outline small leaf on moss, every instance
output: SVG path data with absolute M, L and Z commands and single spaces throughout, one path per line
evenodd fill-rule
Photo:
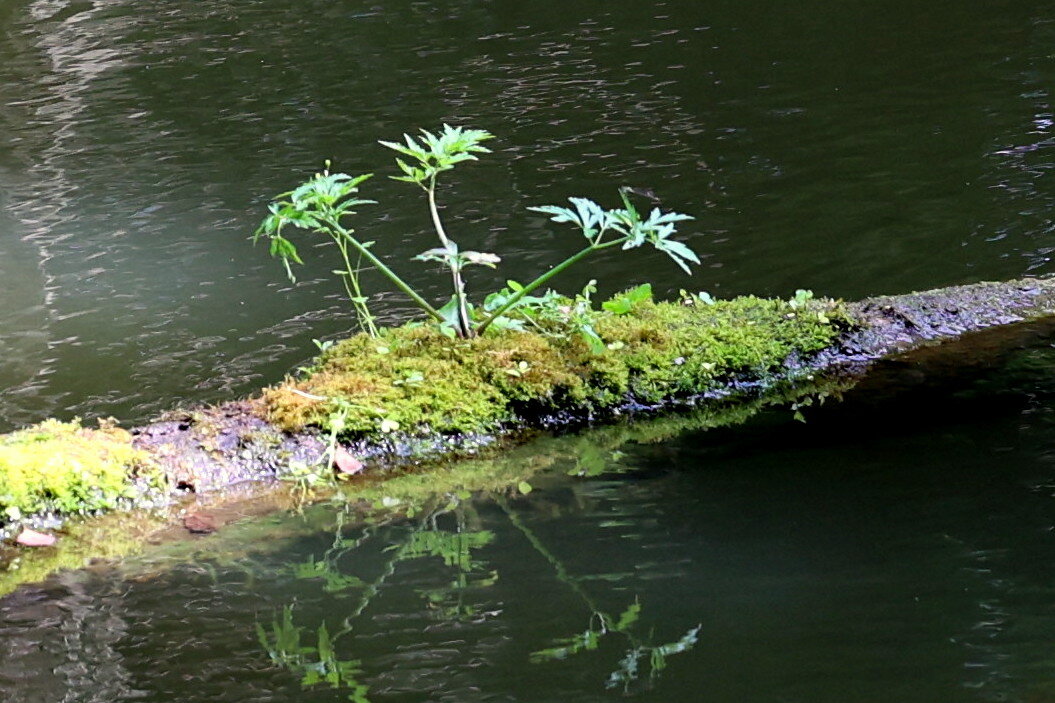
M 23 546 L 32 547 L 46 547 L 54 545 L 58 539 L 54 535 L 37 532 L 29 529 L 24 529 L 16 539 L 17 543 Z
M 342 474 L 351 475 L 357 474 L 363 471 L 364 467 L 362 462 L 342 447 L 336 447 L 334 454 L 334 463 L 338 469 Z

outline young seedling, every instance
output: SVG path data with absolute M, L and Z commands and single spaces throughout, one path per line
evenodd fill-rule
M 437 310 L 371 252 L 372 242 L 359 240 L 341 221 L 357 206 L 374 202 L 357 198 L 358 186 L 371 175 L 331 174 L 327 168 L 293 191 L 281 195 L 270 206 L 270 212 L 254 235 L 254 241 L 264 236 L 271 240 L 270 254 L 282 259 L 288 276 L 295 281 L 290 262 L 302 263 L 296 247 L 282 232 L 286 224 L 328 235 L 338 246 L 345 268 L 333 272 L 341 276 L 363 331 L 377 337 L 378 331 L 358 278 L 364 260 L 393 283 L 448 334 L 467 339 L 483 334 L 492 326 L 516 327 L 518 322 L 505 317 L 521 306 L 556 305 L 554 295 L 530 296 L 532 292 L 589 255 L 617 246 L 627 251 L 648 244 L 669 256 L 678 266 L 691 275 L 690 264 L 699 264 L 698 256 L 686 245 L 673 239 L 677 223 L 693 219 L 688 215 L 654 209 L 645 217 L 629 201 L 630 187 L 621 188 L 619 193 L 624 207 L 607 210 L 587 198 L 569 198 L 572 207 L 549 205 L 528 208 L 557 222 L 575 225 L 586 240 L 586 247 L 524 285 L 519 284 L 488 295 L 481 310 L 475 310 L 468 300 L 463 272 L 468 265 L 496 267 L 501 257 L 489 252 L 463 251 L 449 235 L 440 215 L 436 194 L 438 176 L 463 162 L 478 160 L 477 154 L 491 153 L 482 143 L 494 137 L 488 131 L 444 125 L 438 134 L 423 130 L 417 138 L 404 134 L 404 142 L 379 142 L 402 155 L 395 160 L 403 174 L 393 179 L 418 185 L 426 194 L 431 221 L 440 245 L 413 257 L 418 260 L 442 263 L 450 272 L 453 288 L 452 299 Z M 598 338 L 590 346 L 604 349 Z
M 391 177 L 395 180 L 416 184 L 426 192 L 432 224 L 441 245 L 416 256 L 416 260 L 440 262 L 450 270 L 453 283 L 454 327 L 459 337 L 468 338 L 476 335 L 477 331 L 472 325 L 462 272 L 466 265 L 482 265 L 494 268 L 501 258 L 492 253 L 459 250 L 457 243 L 448 236 L 440 216 L 436 199 L 437 178 L 440 173 L 451 170 L 458 163 L 477 160 L 476 154 L 491 152 L 480 144 L 494 136 L 483 130 L 467 129 L 445 125 L 438 136 L 426 130 L 421 130 L 420 141 L 404 133 L 405 144 L 383 141 L 379 143 L 411 159 L 414 163 L 410 164 L 399 158 L 395 160 L 405 175 Z

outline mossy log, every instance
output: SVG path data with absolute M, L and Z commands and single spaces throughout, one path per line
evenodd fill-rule
M 0 438 L 0 519 L 12 527 L 25 512 L 106 509 L 125 497 L 158 495 L 158 484 L 171 491 L 205 493 L 248 480 L 268 479 L 325 460 L 331 439 L 338 436 L 346 449 L 372 465 L 412 463 L 472 453 L 523 439 L 540 430 L 602 422 L 617 417 L 689 407 L 750 407 L 753 412 L 771 404 L 792 403 L 855 383 L 876 363 L 909 351 L 959 339 L 965 334 L 1055 316 L 1055 279 L 1027 279 L 1001 283 L 982 283 L 845 303 L 829 300 L 776 301 L 749 297 L 713 302 L 694 298 L 672 303 L 646 303 L 631 311 L 601 313 L 595 320 L 596 331 L 607 347 L 601 351 L 560 327 L 504 332 L 474 340 L 451 340 L 426 328 L 409 326 L 386 331 L 381 338 L 356 336 L 325 351 L 305 377 L 289 378 L 255 398 L 170 415 L 130 431 L 79 431 L 51 423 Z M 125 483 L 113 481 L 114 467 L 124 469 Z M 98 432 L 97 452 L 84 450 Z M 742 421 L 748 413 L 730 412 L 731 421 Z

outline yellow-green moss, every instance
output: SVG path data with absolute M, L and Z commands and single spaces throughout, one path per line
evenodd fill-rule
M 361 334 L 336 344 L 324 353 L 306 379 L 291 379 L 263 393 L 272 420 L 289 431 L 312 425 L 328 427 L 336 407 L 343 408 L 345 434 L 364 436 L 379 435 L 383 423 L 410 433 L 487 431 L 516 418 L 527 406 L 536 409 L 604 408 L 631 398 L 649 403 L 680 395 L 699 393 L 745 373 L 761 377 L 781 371 L 790 355 L 807 356 L 829 345 L 850 322 L 838 304 L 830 301 L 791 302 L 750 297 L 712 303 L 640 303 L 628 314 L 597 312 L 592 322 L 607 348 L 595 354 L 575 331 L 555 324 L 532 331 L 496 331 L 472 340 L 451 339 L 428 327 L 408 326 L 386 330 L 376 339 Z
M 0 522 L 17 515 L 50 511 L 69 513 L 90 511 L 114 507 L 119 499 L 132 496 L 133 480 L 136 475 L 152 476 L 146 454 L 132 447 L 130 434 L 116 427 L 84 428 L 77 422 L 63 423 L 56 420 L 48 420 L 38 425 L 0 437 Z
M 792 353 L 807 354 L 818 351 L 832 342 L 845 318 L 837 307 L 821 303 L 795 309 L 786 301 L 748 296 L 709 305 L 696 304 L 691 306 L 667 303 L 637 305 L 632 315 L 599 317 L 596 330 L 615 351 L 609 352 L 620 360 L 615 375 L 605 378 L 619 393 L 631 392 L 639 399 L 654 401 L 676 394 L 701 392 L 720 379 L 747 373 L 761 375 L 778 370 Z
M 39 582 L 57 571 L 83 568 L 95 559 L 124 559 L 140 552 L 149 545 L 150 536 L 165 526 L 167 518 L 155 512 L 141 511 L 116 511 L 102 516 L 95 516 L 92 520 L 64 526 L 64 531 L 53 548 L 28 550 L 15 547 L 0 552 L 0 598 L 25 583 Z

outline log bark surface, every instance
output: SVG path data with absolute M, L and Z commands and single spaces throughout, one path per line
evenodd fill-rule
M 874 297 L 848 304 L 849 313 L 860 323 L 857 329 L 843 335 L 835 344 L 807 361 L 789 364 L 788 379 L 801 377 L 804 367 L 810 371 L 812 386 L 818 377 L 837 378 L 844 382 L 864 376 L 875 363 L 906 352 L 955 340 L 969 333 L 998 328 L 1055 315 L 1055 279 L 1025 279 L 1007 282 L 970 284 L 910 294 Z M 326 443 L 317 433 L 286 434 L 264 421 L 262 405 L 250 399 L 180 414 L 132 430 L 136 446 L 151 451 L 177 490 L 207 492 L 242 481 L 271 479 L 291 462 L 316 463 L 325 455 Z M 400 448 L 395 442 L 360 444 L 353 449 L 359 457 L 398 463 L 418 462 L 458 453 L 470 453 L 497 440 L 493 437 L 452 437 L 439 435 L 415 441 L 413 449 Z M 771 379 L 764 384 L 745 377 L 732 386 L 730 394 L 696 398 L 693 402 L 735 402 L 735 397 L 756 397 L 772 386 Z M 553 426 L 552 417 L 540 420 L 540 426 Z M 641 411 L 641 407 L 626 407 L 623 411 Z

